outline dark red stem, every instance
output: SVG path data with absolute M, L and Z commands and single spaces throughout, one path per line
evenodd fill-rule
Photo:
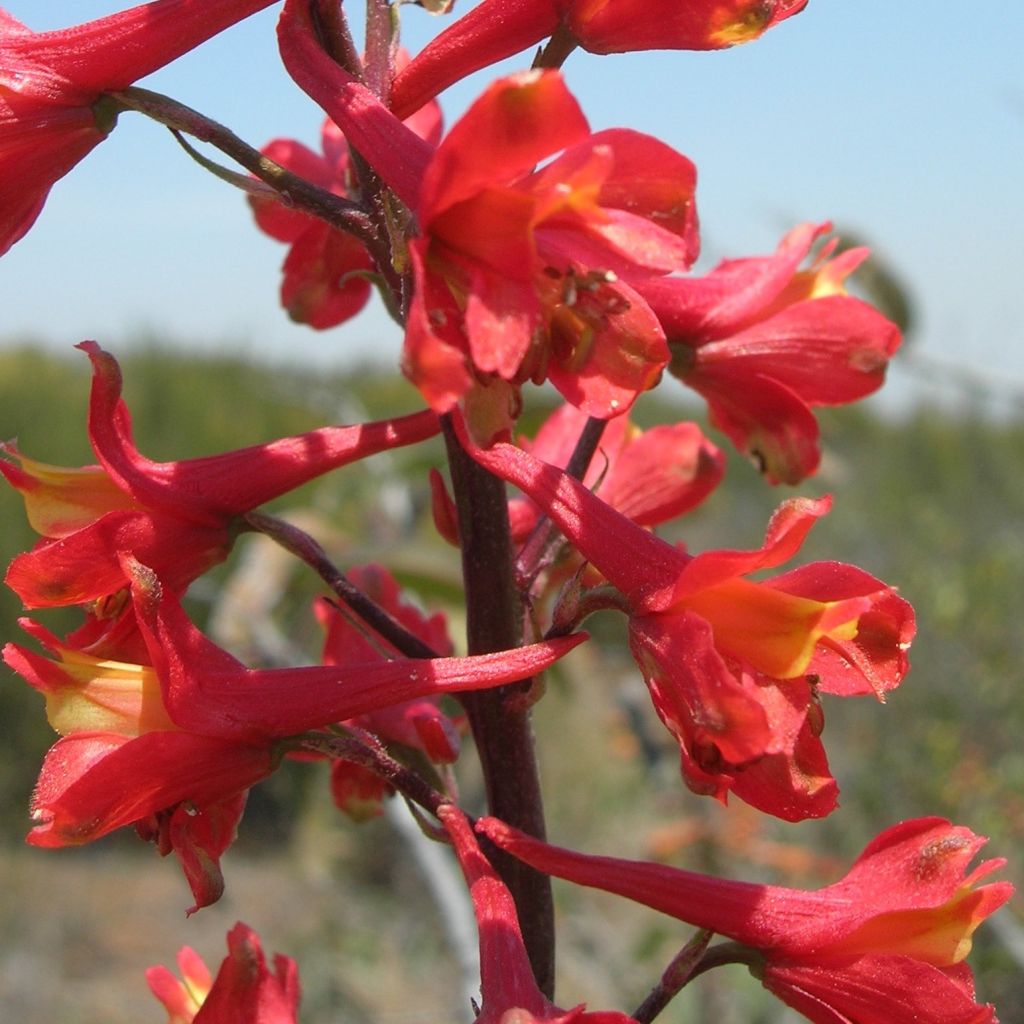
M 390 784 L 394 789 L 409 800 L 436 815 L 439 807 L 450 798 L 432 787 L 422 777 L 393 758 L 381 747 L 375 744 L 367 733 L 367 742 L 363 742 L 353 736 L 343 735 L 314 735 L 303 738 L 299 744 L 299 749 L 345 760 L 362 766 Z
M 246 143 L 224 126 L 189 107 L 161 94 L 139 87 L 131 87 L 112 96 L 122 107 L 145 114 L 176 132 L 187 134 L 220 150 L 271 188 L 284 202 L 326 222 L 333 228 L 353 234 L 368 245 L 376 242 L 377 235 L 370 217 L 360 205 L 321 188 L 280 166 Z
M 443 422 L 454 497 L 458 512 L 467 616 L 468 652 L 476 655 L 520 646 L 523 639 L 523 608 L 514 581 L 505 484 L 475 463 L 461 448 L 447 416 Z M 489 813 L 536 837 L 545 838 L 544 812 L 529 710 L 522 696 L 531 684 L 527 681 L 485 692 L 465 694 L 461 697 L 472 730 L 483 772 Z M 487 856 L 512 893 L 537 985 L 549 998 L 553 998 L 555 945 L 551 879 L 506 854 L 491 847 Z

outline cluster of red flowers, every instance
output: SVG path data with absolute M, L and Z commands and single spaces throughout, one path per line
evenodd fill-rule
M 487 768 L 497 733 L 513 732 L 534 692 L 521 685 L 587 639 L 578 626 L 598 608 L 625 614 L 631 651 L 658 715 L 678 745 L 683 779 L 693 793 L 736 798 L 788 822 L 830 815 L 839 795 L 822 742 L 821 695 L 881 697 L 904 680 L 915 627 L 912 608 L 892 587 L 853 565 L 821 561 L 762 577 L 793 558 L 831 499 L 792 498 L 779 505 L 759 549 L 688 552 L 653 533 L 701 503 L 722 479 L 724 456 L 693 422 L 637 429 L 628 412 L 669 371 L 706 399 L 710 421 L 773 482 L 797 483 L 816 471 L 821 453 L 813 406 L 849 403 L 878 389 L 901 338 L 897 326 L 844 288 L 866 250 L 837 251 L 826 223 L 795 226 L 771 255 L 726 261 L 702 277 L 688 274 L 700 249 L 693 162 L 655 138 L 622 127 L 593 132 L 558 68 L 573 50 L 717 49 L 754 39 L 804 8 L 807 0 L 483 0 L 412 58 L 399 51 L 387 5 L 369 3 L 366 57 L 357 55 L 337 0 L 284 0 L 279 49 L 290 75 L 326 112 L 321 154 L 282 138 L 255 152 L 198 113 L 134 87 L 134 82 L 275 0 L 159 0 L 70 30 L 35 34 L 0 9 L 0 253 L 30 230 L 52 186 L 111 132 L 120 113 L 134 109 L 222 148 L 255 175 L 243 180 L 259 228 L 288 246 L 280 299 L 291 317 L 319 330 L 339 325 L 363 308 L 375 280 L 405 332 L 402 369 L 424 397 L 423 411 L 385 421 L 331 427 L 210 457 L 154 463 L 136 449 L 117 362 L 94 341 L 80 344 L 94 368 L 87 431 L 97 464 L 72 469 L 46 465 L 3 443 L 0 472 L 21 494 L 41 542 L 13 560 L 5 580 L 28 608 L 80 606 L 84 622 L 64 638 L 25 618 L 21 624 L 46 653 L 9 642 L 3 660 L 45 697 L 48 720 L 60 737 L 46 757 L 33 799 L 30 844 L 47 847 L 84 843 L 127 825 L 179 860 L 199 910 L 222 895 L 221 857 L 233 839 L 249 790 L 288 757 L 328 759 L 335 803 L 354 820 L 372 816 L 395 790 L 434 814 L 465 875 L 480 932 L 482 1021 L 648 1022 L 644 1013 L 563 1011 L 554 1004 L 527 884 L 509 867 L 517 858 L 543 873 L 612 891 L 734 941 L 695 955 L 694 973 L 729 960 L 746 963 L 769 990 L 817 1024 L 986 1024 L 995 1011 L 976 1002 L 966 958 L 974 928 L 1010 897 L 1008 882 L 976 884 L 1002 862 L 967 867 L 984 840 L 939 818 L 904 822 L 877 836 L 843 880 L 813 892 L 738 882 L 563 850 L 540 841 L 539 806 L 474 825 L 459 807 L 450 776 L 466 727 L 473 731 L 495 815 L 530 767 L 503 760 L 504 781 Z M 384 567 L 353 568 L 345 578 L 312 539 L 256 511 L 263 504 L 333 470 L 386 450 L 427 440 L 445 432 L 454 492 L 434 473 L 431 504 L 438 532 L 463 550 L 472 653 L 456 658 L 443 618 L 419 613 Z M 248 530 L 267 532 L 315 568 L 351 611 L 321 599 L 315 610 L 327 634 L 320 666 L 248 668 L 202 633 L 181 607 L 186 590 Z M 184 982 L 155 967 L 148 980 L 174 1022 L 295 1021 L 299 996 L 295 963 L 279 956 L 271 973 L 254 932 L 239 923 L 228 936 L 229 954 L 215 980 L 188 947 L 178 957 Z M 446 133 L 436 96 L 464 76 L 545 41 L 532 69 L 496 80 Z M 532 440 L 513 437 L 530 386 L 549 382 L 565 400 Z M 489 628 L 512 607 L 513 633 Z M 461 698 L 465 716 L 439 700 Z

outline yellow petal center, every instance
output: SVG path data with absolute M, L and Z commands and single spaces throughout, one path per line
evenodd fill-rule
M 97 659 L 79 652 L 64 650 L 56 677 L 45 691 L 47 717 L 52 727 L 62 735 L 80 732 L 110 732 L 134 737 L 152 731 L 174 731 L 176 727 L 165 710 L 157 677 L 152 668 L 138 665 Z
M 793 678 L 805 672 L 816 645 L 823 636 L 843 641 L 855 638 L 864 603 L 857 601 L 823 602 L 791 595 L 762 584 L 743 579 L 733 579 L 704 589 L 687 597 L 676 607 L 694 611 L 712 625 L 716 646 L 721 652 L 742 659 L 764 674 L 780 679 Z

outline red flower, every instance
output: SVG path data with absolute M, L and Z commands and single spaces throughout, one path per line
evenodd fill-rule
M 104 102 L 103 93 L 117 92 L 169 63 L 231 25 L 268 6 L 275 0 L 159 0 L 68 29 L 35 34 L 0 9 L 0 256 L 26 234 L 39 214 L 51 187 L 111 132 L 119 110 L 114 102 Z
M 789 820 L 827 814 L 835 807 L 836 791 L 821 743 L 817 693 L 882 695 L 900 682 L 908 667 L 906 651 L 914 632 L 913 610 L 891 588 L 853 566 L 830 562 L 815 563 L 757 583 L 744 577 L 778 565 L 794 555 L 816 519 L 828 510 L 829 500 L 795 499 L 783 504 L 770 522 L 763 546 L 757 551 L 711 551 L 693 557 L 657 538 L 608 506 L 580 483 L 509 444 L 499 443 L 484 451 L 463 440 L 476 461 L 521 489 L 555 522 L 570 541 L 624 596 L 630 608 L 630 643 L 660 716 L 680 743 L 683 774 L 692 789 L 724 799 L 729 790 L 752 805 Z
M 397 76 L 392 93 L 392 106 L 403 117 L 468 74 L 524 50 L 561 30 L 571 43 L 597 54 L 657 49 L 714 50 L 753 40 L 771 27 L 805 8 L 807 0 L 658 0 L 483 0 L 438 36 Z
M 89 419 L 89 438 L 100 464 L 73 470 L 50 466 L 23 457 L 12 444 L 0 444 L 0 449 L 18 464 L 0 460 L 0 472 L 23 494 L 32 526 L 47 539 L 12 562 L 5 580 L 28 607 L 68 605 L 100 600 L 121 590 L 127 584 L 118 558 L 128 551 L 160 572 L 167 585 L 180 590 L 228 554 L 240 515 L 329 471 L 379 451 L 423 440 L 438 433 L 437 417 L 427 411 L 387 421 L 344 427 L 334 426 L 224 454 L 174 462 L 151 462 L 138 452 L 132 439 L 130 416 L 121 396 L 121 374 L 116 360 L 90 341 L 80 345 L 94 363 Z
M 695 172 L 690 161 L 653 138 L 620 128 L 593 134 L 558 72 L 529 72 L 494 83 L 445 137 L 425 170 L 417 211 L 422 236 L 409 244 L 416 285 L 407 326 L 403 363 L 405 371 L 437 411 L 448 411 L 478 384 L 496 383 L 514 389 L 527 380 L 550 380 L 569 402 L 591 415 L 610 417 L 624 412 L 638 394 L 656 383 L 668 355 L 659 325 L 630 282 L 635 278 L 689 266 L 698 249 L 693 199 Z M 538 170 L 535 166 L 555 153 L 561 153 Z
M 168 1011 L 170 1024 L 297 1024 L 300 989 L 296 963 L 291 958 L 279 954 L 275 956 L 273 973 L 268 968 L 259 938 L 251 928 L 239 921 L 227 935 L 228 953 L 214 980 L 200 957 L 189 947 L 182 947 L 177 957 L 181 981 L 167 967 L 155 966 L 146 970 L 146 978 L 152 992 Z
M 455 805 L 444 805 L 438 813 L 448 833 L 470 890 L 479 933 L 482 1004 L 475 1024 L 596 1024 L 635 1024 L 632 1018 L 617 1012 L 585 1012 L 582 1004 L 566 1012 L 553 1005 L 538 989 L 529 963 L 512 895 L 484 856 L 465 816 Z
M 362 243 L 352 235 L 333 229 L 323 221 L 264 196 L 250 196 L 249 201 L 260 229 L 273 238 L 290 246 L 282 267 L 283 275 L 280 292 L 281 304 L 292 320 L 320 330 L 335 326 L 355 316 L 366 304 L 371 288 L 367 275 L 374 270 L 373 261 Z M 320 187 L 342 196 L 349 196 L 348 149 L 340 132 L 329 119 L 322 130 L 322 157 L 293 139 L 274 139 L 260 151 L 271 160 Z
M 819 890 L 808 891 L 724 880 L 654 864 L 584 855 L 539 842 L 490 817 L 479 822 L 478 829 L 500 847 L 540 871 L 626 897 L 701 928 L 725 935 L 758 951 L 750 967 L 771 992 L 818 1024 L 995 1024 L 994 1008 L 975 1003 L 971 973 L 964 961 L 970 950 L 972 934 L 981 922 L 1010 898 L 1014 889 L 1008 881 L 975 885 L 1006 862 L 989 859 L 966 875 L 967 867 L 986 840 L 939 818 L 914 819 L 888 829 L 868 845 L 843 880 Z
M 51 848 L 88 842 L 120 827 L 134 824 L 141 837 L 155 843 L 162 856 L 174 851 L 196 899 L 189 913 L 218 901 L 224 887 L 218 861 L 234 837 L 249 787 L 272 772 L 273 759 L 268 744 L 238 742 L 182 731 L 168 715 L 155 672 L 148 665 L 91 656 L 62 642 L 37 624 L 22 619 L 21 625 L 49 651 L 49 658 L 11 643 L 2 650 L 5 663 L 45 696 L 49 723 L 62 737 L 46 755 L 32 799 L 32 817 L 37 823 L 26 839 L 32 845 Z
M 593 415 L 609 417 L 625 411 L 638 393 L 654 385 L 667 361 L 668 351 L 657 319 L 631 285 L 632 279 L 687 268 L 697 253 L 697 229 L 693 198 L 695 171 L 690 161 L 653 138 L 619 128 L 594 135 L 557 72 L 530 72 L 495 82 L 435 150 L 399 121 L 369 90 L 329 58 L 318 41 L 306 4 L 286 0 L 279 28 L 282 58 L 290 74 L 321 106 L 382 179 L 415 214 L 423 237 L 411 240 L 409 252 L 415 283 L 407 324 L 403 368 L 436 411 L 447 411 L 474 390 L 482 408 L 473 422 L 504 421 L 520 383 L 549 379 L 571 403 Z M 537 171 L 537 163 L 561 153 Z
M 333 229 L 320 220 L 268 198 L 251 196 L 249 200 L 260 228 L 272 237 L 291 246 L 283 265 L 281 303 L 292 319 L 320 330 L 335 326 L 352 317 L 362 309 L 369 297 L 370 283 L 367 276 L 375 270 L 373 261 L 361 242 L 351 235 Z M 277 139 L 262 148 L 263 154 L 287 169 L 309 181 L 340 196 L 351 197 L 353 189 L 348 144 L 340 129 L 328 118 L 322 128 L 322 156 L 293 140 Z M 430 103 L 411 118 L 408 127 L 432 144 L 436 144 L 441 135 L 441 113 L 437 103 Z
M 200 633 L 188 620 L 174 597 L 162 589 L 151 571 L 126 558 L 126 573 L 131 574 L 137 617 L 150 653 L 150 664 L 136 664 L 97 658 L 67 646 L 41 627 L 25 620 L 22 625 L 48 649 L 50 658 L 10 643 L 3 650 L 4 661 L 46 697 L 49 722 L 62 736 L 46 756 L 33 797 L 31 845 L 55 847 L 88 842 L 133 823 L 145 838 L 155 840 L 162 853 L 176 851 L 200 908 L 218 899 L 223 887 L 217 860 L 232 840 L 247 788 L 272 773 L 279 752 L 276 740 L 433 695 L 492 687 L 526 678 L 544 669 L 585 638 L 580 635 L 500 653 L 463 658 L 372 660 L 343 667 L 326 666 L 250 671 Z
M 282 56 L 289 73 L 320 105 L 385 182 L 416 215 L 422 237 L 411 240 L 409 252 L 415 283 L 407 324 L 403 367 L 436 411 L 448 411 L 476 387 L 478 397 L 492 384 L 481 419 L 506 417 L 516 388 L 527 380 L 550 380 L 572 404 L 594 415 L 609 417 L 625 411 L 639 393 L 655 384 L 669 356 L 659 324 L 630 283 L 633 278 L 687 268 L 697 253 L 697 229 L 693 198 L 695 171 L 690 161 L 653 138 L 619 128 L 594 135 L 557 72 L 530 72 L 495 82 L 434 150 L 322 50 L 305 3 L 287 0 L 278 29 Z M 537 163 L 561 153 L 537 171 Z
M 501 652 L 456 658 L 371 660 L 337 667 L 330 665 L 258 670 L 249 669 L 209 640 L 188 620 L 174 595 L 161 587 L 152 571 L 126 559 L 126 570 L 131 573 L 136 613 L 151 656 L 166 712 L 178 727 L 205 735 L 254 742 L 294 735 L 426 697 L 490 688 L 527 678 L 548 667 L 585 639 L 584 633 Z
M 808 406 L 845 404 L 868 395 L 882 386 L 887 364 L 901 342 L 899 329 L 871 306 L 846 294 L 843 280 L 869 255 L 865 248 L 852 249 L 830 259 L 836 240 L 824 248 L 807 270 L 797 270 L 815 240 L 831 228 L 826 224 L 803 224 L 786 234 L 773 256 L 725 261 L 704 278 L 653 278 L 637 286 L 660 319 L 673 354 L 670 371 L 708 399 L 712 423 L 724 431 L 739 449 L 755 458 L 771 482 L 796 483 L 816 470 L 820 458 L 817 423 Z

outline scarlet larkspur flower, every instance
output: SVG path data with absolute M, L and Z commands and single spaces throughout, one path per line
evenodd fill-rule
M 584 639 L 578 636 L 500 653 L 463 658 L 372 660 L 343 667 L 319 666 L 251 671 L 209 640 L 188 620 L 176 599 L 147 568 L 125 557 L 140 627 L 150 655 L 149 664 L 132 664 L 97 658 L 69 647 L 40 626 L 25 620 L 22 626 L 48 650 L 48 657 L 11 643 L 3 649 L 4 661 L 46 697 L 49 722 L 63 736 L 47 754 L 33 798 L 32 815 L 37 823 L 27 838 L 32 845 L 54 847 L 89 842 L 126 825 L 134 825 L 163 852 L 176 851 L 199 907 L 215 901 L 224 887 L 217 861 L 232 840 L 246 790 L 271 773 L 282 750 L 277 740 L 417 699 L 515 682 L 543 670 Z
M 5 663 L 45 696 L 49 724 L 62 736 L 46 755 L 32 799 L 32 817 L 37 823 L 26 839 L 32 845 L 48 848 L 88 842 L 118 828 L 133 824 L 142 838 L 154 842 L 162 856 L 174 851 L 194 896 L 191 912 L 218 901 L 224 885 L 218 861 L 233 840 L 249 787 L 272 773 L 273 757 L 268 746 L 194 734 L 179 729 L 167 713 L 156 674 L 149 665 L 95 657 L 67 645 L 30 620 L 21 620 L 21 625 L 47 649 L 48 657 L 11 643 L 2 650 Z
M 528 72 L 494 82 L 442 141 L 425 170 L 416 213 L 422 235 L 409 243 L 415 287 L 407 325 L 402 368 L 438 412 L 448 411 L 479 383 L 502 382 L 514 389 L 527 380 L 549 380 L 569 402 L 591 415 L 607 418 L 625 412 L 636 397 L 658 381 L 668 353 L 659 324 L 631 284 L 634 278 L 685 268 L 697 254 L 697 235 L 693 196 L 695 170 L 689 160 L 651 137 L 620 128 L 591 134 L 582 112 L 557 72 Z M 560 153 L 537 170 L 538 162 Z
M 749 946 L 759 955 L 750 958 L 751 970 L 770 991 L 816 1024 L 997 1024 L 993 1007 L 975 1003 L 971 971 L 965 962 L 977 926 L 1011 897 L 1014 887 L 1009 882 L 976 883 L 1006 863 L 1001 859 L 987 860 L 968 873 L 968 866 L 986 840 L 941 818 L 914 819 L 889 828 L 869 844 L 842 880 L 818 890 L 810 891 L 726 880 L 660 865 L 587 855 L 544 844 L 491 817 L 478 822 L 477 829 L 502 849 L 544 873 L 617 894 Z
M 458 808 L 449 804 L 441 807 L 438 813 L 451 841 L 470 891 L 479 933 L 482 1002 L 476 1024 L 628 1024 L 636 1024 L 633 1019 L 622 1013 L 611 1011 L 586 1012 L 583 1004 L 565 1012 L 552 1004 L 538 989 L 529 961 L 512 896 L 483 854 L 466 817 Z
M 787 233 L 772 256 L 725 261 L 704 277 L 651 279 L 637 286 L 662 322 L 673 355 L 670 371 L 707 399 L 712 423 L 724 431 L 740 450 L 753 456 L 771 482 L 796 483 L 816 470 L 820 459 L 817 422 L 809 406 L 847 404 L 880 388 L 888 362 L 902 342 L 898 327 L 865 302 L 846 294 L 844 281 L 869 254 L 866 248 L 854 248 L 833 257 L 837 239 L 826 245 L 806 270 L 798 269 L 816 240 L 829 231 L 832 225 L 805 223 Z
M 453 764 L 459 756 L 461 724 L 440 709 L 437 698 L 425 697 L 379 709 L 346 721 L 346 725 L 372 733 L 388 745 L 397 745 L 407 751 L 418 751 L 435 765 Z M 380 565 L 351 568 L 346 574 L 351 582 L 440 656 L 448 656 L 453 652 L 444 616 L 438 613 L 428 617 L 403 597 L 400 587 L 392 575 Z M 322 664 L 343 667 L 396 657 L 398 652 L 374 631 L 359 629 L 333 605 L 321 598 L 314 607 L 317 617 L 326 631 L 322 657 Z M 364 820 L 382 813 L 382 801 L 391 791 L 384 781 L 364 767 L 337 758 L 331 765 L 331 791 L 337 806 L 355 820 Z
M 698 252 L 697 222 L 693 198 L 696 170 L 687 158 L 649 136 L 619 128 L 593 134 L 558 72 L 527 72 L 494 82 L 435 149 L 402 124 L 372 92 L 323 52 L 305 4 L 286 0 L 279 27 L 282 58 L 290 74 L 321 106 L 400 200 L 414 212 L 421 234 L 408 246 L 414 281 L 403 353 L 403 369 L 436 411 L 446 412 L 475 391 L 480 400 L 474 423 L 505 422 L 519 384 L 549 379 L 574 406 L 605 418 L 623 413 L 639 393 L 656 383 L 669 355 L 659 323 L 631 284 L 633 278 L 688 268 Z
M 23 494 L 31 524 L 46 540 L 12 561 L 5 580 L 29 608 L 97 602 L 121 591 L 127 583 L 118 557 L 128 551 L 159 572 L 166 585 L 182 590 L 205 570 L 225 558 L 240 527 L 239 516 L 331 470 L 374 453 L 431 437 L 440 429 L 431 411 L 361 425 L 333 426 L 223 454 L 173 462 L 153 462 L 140 454 L 133 443 L 129 411 L 121 397 L 122 378 L 117 361 L 92 341 L 77 346 L 87 352 L 94 366 L 87 432 L 99 464 L 70 470 L 26 459 L 12 443 L 0 444 L 0 451 L 14 461 L 0 460 L 0 472 Z
M 132 582 L 136 613 L 158 677 L 164 706 L 177 727 L 208 735 L 252 741 L 291 736 L 422 698 L 494 687 L 526 678 L 545 669 L 587 637 L 581 634 L 495 653 L 453 658 L 372 660 L 335 667 L 331 665 L 255 670 L 246 667 L 206 637 L 189 621 L 176 597 L 145 567 L 126 559 Z
M 263 195 L 248 197 L 259 227 L 270 236 L 291 246 L 282 267 L 281 303 L 292 319 L 318 330 L 333 327 L 351 318 L 363 308 L 371 292 L 368 277 L 374 270 L 373 261 L 363 244 L 352 235 L 330 228 L 325 222 Z M 347 140 L 335 123 L 328 117 L 321 130 L 322 155 L 291 139 L 274 139 L 260 151 L 276 163 L 320 187 L 343 197 L 352 197 L 354 185 Z M 441 136 L 441 112 L 437 103 L 429 103 L 409 119 L 408 128 L 433 145 Z
M 661 49 L 688 50 L 716 50 L 755 39 L 768 29 L 805 8 L 807 0 L 646 0 L 483 0 L 430 42 L 397 77 L 392 92 L 392 107 L 403 117 L 465 76 L 533 46 L 560 31 L 569 45 L 577 45 L 595 54 Z
M 0 256 L 25 235 L 39 215 L 51 187 L 110 133 L 117 118 L 118 106 L 103 95 L 121 90 L 174 60 L 235 23 L 271 5 L 276 0 L 159 0 L 71 28 L 35 33 L 0 9 Z
M 327 223 L 268 197 L 249 195 L 249 201 L 260 229 L 273 238 L 290 246 L 283 264 L 280 303 L 293 321 L 321 330 L 335 326 L 355 316 L 366 304 L 372 288 L 367 276 L 374 270 L 373 261 L 362 242 L 353 235 L 333 229 Z M 347 148 L 336 126 L 328 119 L 322 130 L 323 155 L 317 154 L 295 140 L 275 139 L 261 149 L 264 156 L 316 185 L 342 196 L 349 196 Z
M 712 551 L 692 556 L 649 533 L 607 505 L 576 480 L 505 442 L 483 451 L 472 444 L 459 423 L 463 443 L 479 463 L 529 496 L 588 560 L 622 593 L 629 609 L 630 644 L 660 716 L 680 744 L 683 775 L 691 789 L 724 799 L 730 790 L 750 804 L 788 820 L 822 816 L 834 809 L 837 791 L 819 737 L 821 724 L 817 693 L 881 696 L 900 682 L 908 668 L 906 652 L 914 632 L 913 609 L 888 586 L 856 567 L 834 562 L 817 562 L 756 583 L 748 575 L 780 564 L 795 555 L 816 519 L 828 511 L 830 499 L 793 499 L 781 506 L 769 524 L 763 546 L 756 551 Z
M 188 946 L 182 947 L 177 956 L 180 980 L 165 966 L 153 966 L 146 971 L 146 980 L 151 990 L 169 1013 L 167 1024 L 297 1024 L 300 989 L 297 966 L 291 958 L 280 954 L 275 955 L 272 972 L 268 967 L 259 937 L 249 926 L 239 921 L 227 934 L 228 954 L 214 979 L 197 953 Z

